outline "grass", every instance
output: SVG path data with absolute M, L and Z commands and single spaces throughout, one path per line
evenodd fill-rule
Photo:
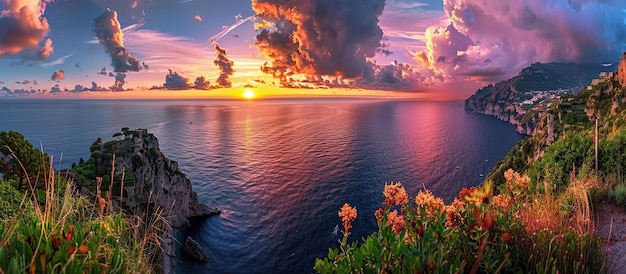
M 0 181 L 0 204 L 12 204 L 11 210 L 0 210 L 0 214 L 7 215 L 0 222 L 0 273 L 146 273 L 163 272 L 159 256 L 163 241 L 162 236 L 169 226 L 160 209 L 156 208 L 141 216 L 129 215 L 114 207 L 109 195 L 100 191 L 100 179 L 95 197 L 89 197 L 78 194 L 72 181 L 55 174 L 52 168 L 48 168 L 46 173 L 36 177 L 38 181 L 28 181 L 29 189 L 25 194 L 14 190 L 8 181 Z M 44 188 L 35 188 L 40 184 Z

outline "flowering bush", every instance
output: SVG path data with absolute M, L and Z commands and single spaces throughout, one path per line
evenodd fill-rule
M 345 203 L 339 213 L 344 227 L 339 249 L 330 249 L 326 258 L 316 260 L 314 269 L 321 273 L 373 272 L 382 273 L 444 273 L 551 272 L 572 272 L 595 273 L 601 271 L 602 256 L 599 252 L 598 238 L 592 235 L 572 230 L 565 231 L 561 234 L 553 235 L 545 228 L 538 233 L 529 233 L 519 213 L 521 208 L 528 208 L 529 178 L 510 170 L 505 173 L 507 192 L 494 196 L 491 185 L 488 181 L 481 187 L 463 188 L 451 204 L 446 206 L 441 198 L 436 197 L 428 190 L 420 191 L 412 203 L 401 183 L 386 184 L 383 193 L 385 199 L 381 207 L 374 214 L 379 227 L 378 231 L 363 239 L 359 245 L 355 242 L 347 243 L 352 221 L 357 217 L 356 209 Z M 567 250 L 577 254 L 576 258 L 561 253 Z

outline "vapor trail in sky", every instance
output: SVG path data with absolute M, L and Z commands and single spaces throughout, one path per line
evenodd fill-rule
M 238 27 L 244 23 L 254 18 L 255 17 L 254 15 L 243 19 L 237 20 L 237 22 L 225 28 L 221 31 L 218 33 L 212 36 L 208 39 L 211 42 L 217 42 L 231 31 Z

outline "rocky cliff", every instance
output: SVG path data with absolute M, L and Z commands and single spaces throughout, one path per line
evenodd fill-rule
M 524 69 L 517 75 L 507 80 L 486 86 L 478 90 L 465 101 L 465 109 L 474 112 L 494 116 L 501 120 L 506 121 L 517 126 L 517 131 L 523 134 L 532 135 L 537 125 L 543 117 L 545 110 L 549 108 L 553 100 L 564 94 L 573 94 L 585 88 L 593 79 L 599 77 L 600 72 L 609 71 L 614 71 L 616 66 L 607 66 L 583 64 L 541 63 L 535 63 Z
M 109 187 L 111 169 L 114 169 L 114 178 L 112 182 L 112 199 L 128 212 L 141 216 L 149 216 L 158 211 L 168 220 L 171 226 L 177 228 L 185 225 L 190 217 L 203 216 L 218 214 L 218 210 L 199 203 L 196 192 L 192 190 L 191 181 L 179 170 L 177 162 L 166 157 L 160 150 L 157 138 L 144 129 L 132 130 L 125 129 L 123 133 L 117 133 L 118 140 L 108 142 L 96 141 L 92 147 L 92 157 L 84 164 L 88 167 L 77 170 L 93 170 L 96 176 L 103 176 L 101 187 L 104 196 Z M 94 193 L 98 193 L 93 184 L 89 187 Z
M 617 75 L 618 80 L 620 85 L 622 86 L 626 86 L 626 51 L 622 56 L 620 62 L 618 66 Z

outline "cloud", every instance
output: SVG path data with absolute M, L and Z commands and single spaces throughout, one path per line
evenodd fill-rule
M 98 17 L 94 20 L 94 32 L 99 41 L 99 43 L 105 47 L 106 51 L 110 56 L 112 61 L 111 64 L 114 68 L 114 72 L 118 72 L 139 71 L 141 67 L 138 59 L 127 53 L 124 43 L 123 33 L 115 11 L 107 9 L 104 14 Z
M 231 87 L 232 85 L 231 80 L 230 82 L 229 77 L 233 75 L 234 71 L 232 67 L 235 64 L 227 58 L 225 50 L 219 47 L 218 43 L 215 43 L 215 49 L 217 56 L 215 60 L 214 59 L 214 64 L 219 67 L 220 73 L 218 78 L 216 81 L 218 87 Z
M 199 15 L 195 15 L 194 18 L 196 21 L 201 22 L 202 22 L 202 17 Z
M 104 75 L 106 76 L 108 74 L 106 70 L 106 67 L 103 67 L 100 72 L 98 72 L 96 73 L 100 75 Z
M 123 86 L 124 86 L 125 82 L 126 75 L 127 74 L 118 72 L 118 73 L 115 74 L 115 80 L 114 85 L 109 88 L 113 91 L 123 91 L 125 90 Z
M 25 85 L 27 84 L 30 84 L 32 82 L 29 80 L 25 80 L 20 83 Z
M 57 70 L 54 72 L 53 73 L 51 77 L 51 80 L 55 81 L 59 81 L 64 79 L 65 78 L 65 74 L 64 70 Z
M 415 60 L 437 74 L 447 77 L 461 76 L 476 81 L 494 81 L 508 77 L 516 73 L 522 68 L 534 62 L 562 62 L 591 63 L 612 62 L 618 59 L 626 44 L 626 28 L 624 24 L 624 12 L 626 1 L 600 0 L 554 0 L 546 2 L 542 0 L 488 2 L 480 0 L 444 0 L 444 9 L 449 25 L 433 25 L 426 30 L 426 50 L 415 53 Z
M 210 81 L 208 81 L 204 76 L 200 76 L 196 78 L 194 82 L 194 88 L 197 89 L 205 90 L 210 89 Z
M 189 81 L 188 79 L 171 70 L 170 69 L 168 74 L 167 74 L 165 78 L 165 82 L 162 86 L 168 89 L 188 89 L 190 88 Z
M 46 38 L 50 30 L 48 22 L 44 16 L 44 12 L 47 4 L 51 0 L 43 0 L 39 1 L 33 0 L 28 1 L 18 0 L 4 0 L 6 7 L 1 13 L 0 18 L 0 57 L 9 57 L 18 56 L 28 59 L 46 59 L 51 54 L 53 49 L 51 40 Z
M 68 54 L 70 55 L 66 55 L 55 60 L 50 62 L 41 64 L 41 67 L 45 68 L 49 68 L 53 66 L 63 64 L 67 58 L 71 57 L 74 54 Z
M 337 1 L 315 0 L 304 1 L 286 0 L 252 0 L 252 8 L 257 13 L 256 18 L 274 23 L 274 27 L 263 29 L 256 37 L 255 45 L 271 61 L 263 66 L 262 71 L 272 75 L 285 83 L 288 76 L 295 74 L 338 76 L 349 78 L 368 78 L 373 77 L 373 64 L 366 60 L 375 55 L 384 33 L 378 25 L 379 17 L 383 11 L 385 0 L 351 0 Z

